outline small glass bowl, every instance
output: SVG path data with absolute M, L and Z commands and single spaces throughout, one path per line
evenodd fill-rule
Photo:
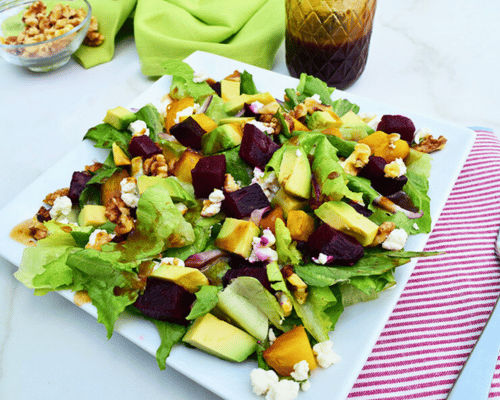
M 62 35 L 40 42 L 29 44 L 21 44 L 17 45 L 5 44 L 0 41 L 0 55 L 8 62 L 17 65 L 25 67 L 35 72 L 47 72 L 61 67 L 69 61 L 72 54 L 79 48 L 85 37 L 89 28 L 91 16 L 91 6 L 87 0 L 71 0 L 49 1 L 42 0 L 47 6 L 47 12 L 49 12 L 49 6 L 57 4 L 67 5 L 74 9 L 82 8 L 86 12 L 86 16 L 81 23 Z M 26 9 L 36 1 L 28 0 L 15 0 L 7 2 L 0 2 L 0 37 L 6 38 L 9 36 L 18 34 L 24 27 L 21 19 Z M 13 33 L 13 30 L 17 27 L 17 32 Z

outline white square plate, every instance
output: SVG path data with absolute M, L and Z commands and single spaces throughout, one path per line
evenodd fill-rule
M 416 260 L 396 269 L 397 287 L 382 293 L 380 298 L 374 301 L 355 305 L 346 309 L 331 336 L 335 350 L 341 357 L 342 361 L 326 370 L 317 369 L 312 373 L 310 390 L 299 395 L 302 400 L 323 398 L 336 399 L 345 399 L 369 355 L 415 266 Z M 362 111 L 373 112 L 379 114 L 400 114 L 410 117 L 417 128 L 429 127 L 435 137 L 442 135 L 449 139 L 445 149 L 433 154 L 429 195 L 431 199 L 431 212 L 434 224 L 437 220 L 474 142 L 475 131 L 432 119 L 369 99 L 336 90 L 331 98 L 346 98 L 360 106 Z M 84 141 L 70 153 L 36 180 L 0 211 L 0 255 L 15 265 L 20 265 L 23 250 L 23 246 L 11 239 L 9 235 L 12 228 L 35 214 L 46 194 L 69 185 L 73 171 L 81 169 L 95 160 L 103 161 L 108 152 L 93 147 L 93 142 Z M 223 398 L 236 400 L 257 399 L 251 389 L 249 373 L 257 365 L 252 362 L 236 364 L 223 361 L 199 351 L 178 345 L 172 351 L 167 364 Z M 236 70 L 252 73 L 258 91 L 267 91 L 282 100 L 285 88 L 296 88 L 298 80 L 246 64 L 203 52 L 195 52 L 185 60 L 196 71 L 203 71 L 216 80 L 223 78 Z M 125 314 L 116 324 L 115 330 L 154 356 L 161 341 L 153 324 Z M 128 107 L 137 109 L 150 102 L 156 103 L 170 90 L 171 76 L 164 76 L 156 82 Z M 409 239 L 405 249 L 418 251 L 423 249 L 429 235 L 420 234 Z M 96 317 L 95 308 L 89 304 L 80 307 Z M 72 302 L 72 292 L 59 292 L 63 296 Z

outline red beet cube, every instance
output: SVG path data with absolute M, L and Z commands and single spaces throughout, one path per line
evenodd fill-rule
M 92 177 L 89 173 L 83 172 L 75 171 L 72 176 L 70 184 L 69 193 L 68 197 L 70 198 L 73 204 L 77 204 L 79 200 L 81 194 L 85 187 L 87 183 Z
M 149 136 L 145 135 L 137 136 L 132 138 L 129 144 L 129 149 L 128 147 L 129 152 L 132 157 L 139 157 L 148 158 L 156 154 L 162 154 L 162 150 Z
M 241 219 L 250 216 L 253 210 L 255 210 L 270 207 L 270 203 L 262 189 L 257 183 L 252 184 L 252 185 L 245 187 L 233 192 L 224 192 L 225 199 L 222 203 L 222 209 L 226 216 L 234 218 Z
M 263 170 L 265 166 L 271 158 L 273 154 L 280 147 L 271 138 L 257 128 L 255 125 L 246 123 L 244 127 L 244 130 L 239 152 L 240 157 L 253 167 L 257 167 Z
M 334 257 L 328 264 L 333 264 L 351 266 L 355 264 L 364 254 L 363 246 L 354 238 L 340 231 L 334 229 L 325 223 L 321 225 L 309 236 L 307 244 L 311 257 L 318 257 L 320 253 Z
M 214 155 L 201 158 L 191 172 L 195 196 L 199 198 L 207 198 L 214 189 L 222 189 L 224 185 L 226 170 L 226 159 L 224 155 Z
M 412 121 L 407 117 L 399 115 L 384 115 L 378 125 L 376 130 L 382 131 L 388 134 L 392 133 L 396 133 L 400 134 L 402 140 L 407 141 L 410 145 L 413 140 L 415 132 L 415 127 Z
M 192 305 L 196 298 L 196 296 L 177 284 L 159 278 L 149 277 L 147 283 L 144 293 L 139 295 L 133 306 L 138 309 L 146 316 L 158 320 L 167 321 L 188 326 L 189 322 L 186 318 L 190 311 Z
M 181 122 L 171 127 L 169 131 L 183 146 L 189 147 L 195 150 L 201 150 L 201 138 L 206 132 L 192 117 L 188 117 L 188 118 Z

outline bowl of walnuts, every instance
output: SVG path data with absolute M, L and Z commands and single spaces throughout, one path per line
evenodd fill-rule
M 87 0 L 47 0 L 43 1 L 21 0 L 0 1 L 0 55 L 7 61 L 13 64 L 25 67 L 36 72 L 44 72 L 56 69 L 66 64 L 72 55 L 83 43 L 93 46 L 98 45 L 102 42 L 103 38 L 98 32 L 97 22 L 91 14 L 91 6 Z

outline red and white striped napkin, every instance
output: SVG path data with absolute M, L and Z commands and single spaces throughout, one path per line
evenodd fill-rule
M 425 258 L 419 260 L 399 300 L 349 395 L 350 400 L 370 400 L 445 399 L 479 336 L 500 293 L 500 266 L 494 252 L 494 245 L 500 225 L 500 140 L 492 131 L 476 128 L 477 135 L 474 145 L 428 241 L 424 250 L 446 252 L 438 256 Z M 490 392 L 490 398 L 500 398 L 500 361 L 499 357 Z

